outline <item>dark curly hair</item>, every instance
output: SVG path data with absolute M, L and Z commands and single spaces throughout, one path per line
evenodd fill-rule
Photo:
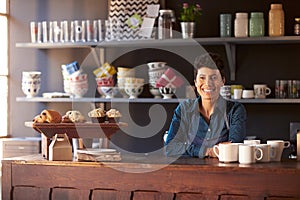
M 196 58 L 194 62 L 194 80 L 196 77 L 198 72 L 198 68 L 199 69 L 203 67 L 207 67 L 213 69 L 218 69 L 221 75 L 222 79 L 225 79 L 225 75 L 224 64 L 222 59 L 220 55 L 215 53 L 207 53 L 202 55 L 201 55 Z

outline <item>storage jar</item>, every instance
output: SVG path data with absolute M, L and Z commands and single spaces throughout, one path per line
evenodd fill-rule
M 220 14 L 220 37 L 231 37 L 232 35 L 232 15 L 230 14 Z
M 236 16 L 234 24 L 234 33 L 235 37 L 247 37 L 248 35 L 248 13 L 244 13 L 240 12 L 241 13 L 236 13 Z
M 295 18 L 294 30 L 294 34 L 296 35 L 300 35 L 300 18 Z
M 173 20 L 174 12 L 173 10 L 160 10 L 159 13 L 160 13 L 158 21 L 158 39 L 168 39 L 173 37 L 172 34 L 172 24 Z
M 264 16 L 263 12 L 251 12 L 251 15 L 249 23 L 249 36 L 251 37 L 260 36 L 264 36 L 265 32 L 264 21 Z
M 271 7 L 269 13 L 269 36 L 284 36 L 284 30 L 285 26 L 284 21 L 284 12 L 282 6 L 282 4 L 271 4 Z

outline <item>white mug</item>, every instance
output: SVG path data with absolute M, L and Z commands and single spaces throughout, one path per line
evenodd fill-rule
M 255 98 L 261 99 L 262 98 L 266 98 L 266 96 L 271 94 L 271 89 L 266 86 L 268 85 L 264 84 L 254 84 L 254 90 Z
M 254 163 L 258 160 L 261 160 L 263 157 L 263 153 L 262 149 L 253 145 L 241 144 L 243 145 L 239 145 L 239 153 L 238 151 L 239 163 L 242 164 L 249 164 Z
M 261 141 L 260 140 L 256 140 L 252 139 L 254 140 L 244 140 L 244 144 L 255 145 L 260 144 Z
M 215 154 L 218 158 L 220 162 L 237 162 L 238 160 L 238 143 L 223 143 L 225 144 L 220 143 L 220 144 L 214 146 L 213 149 L 213 150 Z
M 255 146 L 261 148 L 263 152 L 263 156 L 261 160 L 258 160 L 258 162 L 270 162 L 272 156 L 272 159 L 275 155 L 274 156 L 274 151 L 271 151 L 271 145 L 267 144 L 258 144 Z
M 271 154 L 275 155 L 273 156 L 271 156 L 271 161 L 281 161 L 281 159 L 282 153 L 284 148 L 288 148 L 290 146 L 290 142 L 289 141 L 279 140 L 267 140 L 267 145 L 268 143 L 271 147 Z
M 242 97 L 242 91 L 244 90 L 240 89 L 234 89 L 234 93 L 233 98 L 236 99 L 241 99 Z

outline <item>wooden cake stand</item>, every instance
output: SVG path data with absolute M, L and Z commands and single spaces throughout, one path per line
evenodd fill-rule
M 50 141 L 56 134 L 66 134 L 72 143 L 72 138 L 103 138 L 104 140 L 103 148 L 109 148 L 109 141 L 112 135 L 122 127 L 127 127 L 127 124 L 122 122 L 116 123 L 93 123 L 89 122 L 81 123 L 43 123 L 25 122 L 25 127 L 30 127 L 42 134 L 42 153 L 44 157 L 48 158 L 48 153 L 49 149 Z

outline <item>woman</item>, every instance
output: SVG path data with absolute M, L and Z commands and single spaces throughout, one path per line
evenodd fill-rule
M 217 54 L 205 54 L 195 59 L 195 66 L 194 81 L 199 97 L 195 99 L 187 100 L 179 104 L 174 113 L 165 144 L 166 156 L 184 155 L 188 155 L 192 157 L 196 157 L 203 158 L 207 156 L 214 156 L 213 152 L 211 151 L 213 146 L 222 142 L 242 142 L 246 135 L 246 111 L 243 105 L 237 102 L 227 101 L 220 95 L 220 90 L 225 82 L 225 75 L 223 62 Z

